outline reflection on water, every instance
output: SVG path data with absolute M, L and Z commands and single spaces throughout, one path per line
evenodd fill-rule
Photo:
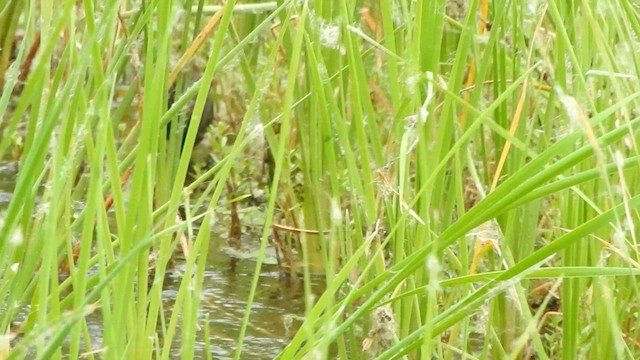
M 255 264 L 254 260 L 240 260 L 231 271 L 229 254 L 225 251 L 226 245 L 219 235 L 226 233 L 223 224 L 212 233 L 207 266 L 204 276 L 203 290 L 199 312 L 199 325 L 203 325 L 204 320 L 208 315 L 209 323 L 210 345 L 213 359 L 231 359 L 234 355 L 242 321 L 246 311 L 246 301 L 249 295 Z M 301 323 L 300 319 L 304 314 L 304 291 L 301 279 L 289 277 L 278 271 L 277 266 L 263 264 L 262 269 L 249 323 L 243 343 L 242 359 L 272 359 L 284 348 Z M 166 277 L 164 283 L 163 298 L 165 305 L 165 319 L 169 319 L 180 285 L 184 271 L 185 263 L 178 263 Z M 11 199 L 16 178 L 17 166 L 13 164 L 0 163 L 0 211 L 6 209 Z M 87 323 L 93 349 L 99 349 L 102 345 L 101 317 L 99 312 L 88 316 Z M 194 346 L 196 358 L 205 358 L 205 349 L 204 328 L 197 335 Z M 181 345 L 178 331 L 172 347 L 174 351 L 173 356 L 179 357 Z M 321 293 L 321 277 L 313 287 L 316 294 Z M 258 235 L 248 241 L 246 236 L 244 242 L 258 242 Z
M 299 318 L 304 315 L 304 292 L 301 280 L 284 276 L 272 265 L 263 265 L 259 284 L 253 304 L 249 325 L 244 337 L 242 358 L 253 359 L 272 359 L 281 351 L 288 342 L 289 338 L 297 329 L 300 324 Z M 205 272 L 199 319 L 204 319 L 208 312 L 213 357 L 220 359 L 232 358 L 236 348 L 236 343 L 246 308 L 246 300 L 249 294 L 255 263 L 250 261 L 241 261 L 234 270 L 230 270 L 229 257 L 221 252 L 219 241 L 215 241 L 209 253 L 208 268 Z M 180 275 L 184 270 L 184 265 L 178 265 L 174 274 L 166 278 L 164 296 L 168 305 L 174 302 L 181 279 Z M 195 345 L 196 353 L 202 355 L 204 348 L 203 330 L 199 335 Z M 179 352 L 180 345 L 178 338 L 173 347 Z

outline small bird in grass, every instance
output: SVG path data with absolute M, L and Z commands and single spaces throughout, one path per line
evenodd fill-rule
M 208 93 L 204 108 L 194 144 L 194 146 L 200 143 L 204 137 L 209 126 L 212 124 L 215 117 L 214 110 L 214 104 L 211 91 Z M 186 119 L 184 125 L 178 130 L 173 130 L 177 132 L 181 131 L 181 153 L 184 149 L 184 145 L 195 104 L 195 99 L 186 105 Z M 169 89 L 169 97 L 168 102 L 170 108 L 175 100 L 175 85 Z M 172 122 L 167 123 L 167 139 L 170 138 L 172 130 Z
M 166 126 L 166 137 L 168 141 L 172 135 L 176 136 L 180 136 L 180 154 L 182 154 L 186 139 L 188 130 L 194 109 L 195 103 L 195 98 L 186 105 L 184 110 L 185 118 L 184 123 L 179 126 L 175 125 L 175 121 L 169 122 Z M 203 110 L 195 139 L 194 146 L 198 145 L 204 137 L 208 128 L 213 122 L 215 117 L 214 110 L 214 103 L 211 90 L 207 96 L 206 102 Z M 179 242 L 183 258 L 187 258 L 189 251 L 189 243 L 184 234 L 178 232 Z M 158 258 L 158 254 L 155 249 L 150 255 L 148 272 L 151 277 L 154 277 Z M 176 99 L 175 86 L 173 86 L 169 89 L 168 98 L 168 107 L 170 108 L 174 103 Z M 183 206 L 179 206 L 176 222 L 180 222 L 186 219 L 185 210 Z M 173 267 L 173 257 L 169 262 L 169 267 Z M 191 181 L 188 174 L 186 182 Z
M 200 143 L 206 134 L 208 128 L 213 122 L 215 118 L 214 110 L 214 104 L 212 91 L 209 91 L 198 128 L 194 145 L 194 147 Z M 170 139 L 172 130 L 176 132 L 175 136 L 180 136 L 180 154 L 182 154 L 186 139 L 188 130 L 194 109 L 195 103 L 195 98 L 185 106 L 185 120 L 181 127 L 174 125 L 170 121 L 167 125 L 166 130 L 167 139 Z M 168 106 L 171 107 L 176 99 L 175 92 L 175 86 L 172 86 L 169 91 L 168 102 Z M 184 207 L 179 207 L 179 219 L 185 219 Z M 188 183 L 193 180 L 188 173 L 186 181 Z

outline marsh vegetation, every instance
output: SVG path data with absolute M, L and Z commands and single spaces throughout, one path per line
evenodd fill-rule
M 483 0 L 451 1 L 298 1 L 250 2 L 105 0 L 100 2 L 13 0 L 0 7 L 0 359 L 102 358 L 457 359 L 629 359 L 640 358 L 638 216 L 640 201 L 638 134 L 640 99 L 640 7 L 631 1 Z

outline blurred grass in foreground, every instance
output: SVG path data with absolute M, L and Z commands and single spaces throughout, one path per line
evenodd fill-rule
M 533 358 L 638 358 L 638 216 L 638 141 L 639 9 L 630 2 L 494 1 L 281 1 L 218 7 L 191 0 L 180 2 L 11 2 L 0 7 L 0 19 L 15 19 L 0 28 L 2 84 L 0 158 L 20 161 L 13 197 L 0 226 L 0 357 L 23 358 L 28 351 L 39 357 L 169 358 L 173 338 L 182 337 L 182 358 L 193 358 L 195 334 L 208 326 L 198 309 L 210 227 L 215 214 L 262 185 L 262 151 L 271 152 L 263 235 L 241 335 L 251 323 L 252 304 L 267 243 L 271 240 L 284 256 L 285 271 L 305 278 L 308 308 L 304 323 L 279 358 Z M 218 99 L 220 123 L 211 135 L 217 164 L 183 189 L 200 114 L 212 82 Z M 162 310 L 162 279 L 178 242 L 176 232 L 188 235 L 187 271 L 169 319 Z M 195 109 L 183 155 L 175 138 L 165 139 L 165 124 L 181 116 L 181 109 L 195 96 Z M 101 344 L 92 343 L 85 317 L 97 312 L 103 320 Z M 322 297 L 311 296 L 310 273 L 324 273 L 328 284 Z M 119 140 L 120 123 L 131 111 L 138 122 L 125 140 Z M 166 111 L 170 74 L 178 74 L 176 86 L 181 97 Z M 207 25 L 216 25 L 213 33 L 193 55 L 189 47 Z M 184 222 L 175 217 L 182 203 L 195 204 Z M 182 55 L 188 54 L 185 71 L 173 72 Z M 242 334 L 237 341 L 236 358 L 242 357 Z M 113 208 L 107 211 L 103 200 L 112 194 Z M 132 177 L 124 183 L 119 179 L 129 168 Z M 58 277 L 65 263 L 70 276 Z M 77 213 L 73 207 L 78 200 L 85 206 Z

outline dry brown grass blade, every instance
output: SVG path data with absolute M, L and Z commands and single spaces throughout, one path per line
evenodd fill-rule
M 200 32 L 189 47 L 178 61 L 169 77 L 168 84 L 169 89 L 174 83 L 182 70 L 191 59 L 192 59 L 208 37 L 220 22 L 224 11 L 224 7 L 221 7 L 211 18 L 206 25 Z
M 527 97 L 528 79 L 527 77 L 523 83 L 522 90 L 511 124 L 509 131 L 510 136 L 514 136 L 520 121 L 525 101 Z M 493 191 L 496 187 L 511 146 L 511 141 L 507 140 L 504 145 L 492 182 L 491 191 Z M 529 50 L 527 61 L 527 67 L 529 67 L 532 61 L 533 51 L 533 42 Z M 536 27 L 536 31 L 541 28 L 543 19 L 544 19 L 546 12 L 546 8 L 540 17 Z
M 29 73 L 30 68 L 34 58 L 35 57 L 40 46 L 41 37 L 38 31 L 34 40 L 24 61 L 20 67 L 20 73 L 19 71 L 18 81 L 21 83 L 25 81 Z
M 362 20 L 366 25 L 369 30 L 375 34 L 375 40 L 380 43 L 382 42 L 383 38 L 382 30 L 382 26 L 380 26 L 380 21 L 378 17 L 373 15 L 371 7 L 365 6 L 360 10 Z M 383 58 L 382 53 L 378 48 L 375 51 L 376 64 L 381 67 L 383 63 Z
M 527 93 L 527 85 L 528 81 L 525 79 L 520 97 L 513 117 L 509 131 L 509 134 L 513 136 L 518 128 Z M 505 143 L 492 181 L 491 190 L 492 191 L 496 188 L 497 184 L 499 178 L 503 168 L 506 161 L 507 156 L 510 150 L 511 143 L 508 139 Z
M 123 185 L 127 181 L 131 174 L 132 170 L 133 169 L 129 168 L 122 174 L 120 181 L 121 185 Z M 111 193 L 106 199 L 104 205 L 105 206 L 105 210 L 109 210 L 111 207 L 113 203 L 113 193 Z
M 294 227 L 292 227 L 280 224 L 275 223 L 271 226 L 279 231 L 285 231 L 293 233 L 303 233 L 315 235 L 320 234 L 320 231 L 311 229 L 306 229 Z M 330 231 L 323 231 L 323 234 L 327 235 L 330 234 Z
M 481 21 L 479 22 L 479 26 L 477 32 L 478 35 L 483 35 L 487 29 L 488 22 L 488 18 L 489 0 L 481 0 L 480 7 L 480 14 L 479 14 Z M 470 62 L 465 83 L 465 87 L 467 88 L 471 86 L 475 83 L 476 71 L 476 64 L 474 59 L 472 58 Z M 466 125 L 466 121 L 468 113 L 466 108 L 461 111 L 460 117 L 460 124 L 462 129 L 464 129 Z M 463 99 L 467 102 L 469 101 L 470 95 L 468 92 L 463 95 Z

